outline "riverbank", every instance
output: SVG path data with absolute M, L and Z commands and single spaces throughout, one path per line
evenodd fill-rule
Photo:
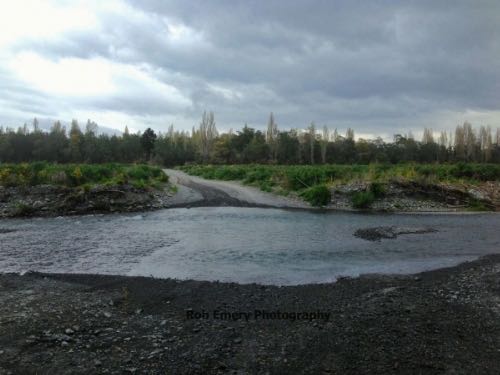
M 454 267 L 406 276 L 376 275 L 342 279 L 335 283 L 286 287 L 166 280 L 138 277 L 56 274 L 0 274 L 0 367 L 5 374 L 166 373 L 308 373 L 312 374 L 465 373 L 495 374 L 500 362 L 500 328 L 499 309 L 500 255 L 494 255 Z
M 375 195 L 369 205 L 362 207 L 354 207 L 352 199 L 353 194 L 363 194 L 370 191 L 371 183 L 359 181 L 352 183 L 340 184 L 330 187 L 330 198 L 327 204 L 320 208 L 325 209 L 351 211 L 415 212 L 429 212 L 440 213 L 487 211 L 494 211 L 500 209 L 500 184 L 496 182 L 487 183 L 486 193 L 477 186 L 473 189 L 466 186 L 450 185 L 446 186 L 424 185 L 413 182 L 393 182 L 382 185 L 377 185 L 382 192 Z M 178 186 L 179 190 L 178 194 L 172 199 L 171 204 L 176 207 L 207 206 L 238 206 L 311 209 L 317 208 L 306 201 L 297 193 L 291 192 L 285 195 L 279 194 L 274 190 L 264 192 L 255 186 L 244 185 L 241 181 L 210 180 L 196 176 L 190 175 L 180 170 L 166 169 L 165 171 L 170 177 L 172 182 Z
M 458 165 L 329 165 L 317 166 L 223 165 L 194 165 L 179 167 L 182 171 L 197 178 L 197 182 L 210 180 L 215 182 L 221 187 L 231 183 L 233 187 L 250 187 L 273 195 L 280 200 L 287 200 L 295 205 L 299 204 L 337 210 L 361 210 L 395 212 L 455 212 L 478 211 L 500 211 L 500 169 L 495 165 L 456 164 Z
M 42 162 L 27 164 L 0 164 L 0 217 L 59 216 L 65 215 L 122 212 L 146 211 L 166 207 L 168 201 L 175 191 L 168 182 L 168 176 L 159 168 L 147 165 L 94 164 L 67 164 L 61 165 Z
M 303 190 L 283 191 L 278 187 L 264 188 L 233 180 L 229 181 L 211 180 L 191 175 L 176 169 L 164 169 L 162 173 L 159 168 L 146 166 L 130 166 L 130 168 L 138 168 L 142 175 L 154 174 L 149 180 L 142 177 L 130 183 L 123 172 L 93 184 L 83 183 L 85 177 L 81 175 L 81 181 L 74 181 L 77 167 L 69 165 L 56 167 L 68 169 L 68 171 L 55 173 L 50 180 L 52 184 L 39 184 L 31 185 L 25 181 L 32 177 L 22 177 L 24 183 L 17 186 L 0 186 L 0 217 L 59 216 L 81 214 L 149 211 L 163 208 L 232 206 L 237 207 L 259 207 L 301 209 L 313 209 L 318 207 L 313 204 L 326 199 L 320 209 L 352 211 L 460 213 L 479 211 L 500 211 L 500 181 L 481 182 L 474 185 L 456 182 L 448 184 L 399 180 L 373 183 L 361 180 L 346 182 L 340 181 L 330 185 L 321 185 Z M 106 171 L 107 166 L 86 166 L 93 167 Z M 307 201 L 312 197 L 313 203 Z
M 0 168 L 0 217 L 60 216 L 82 214 L 149 211 L 163 208 L 232 206 L 237 207 L 262 207 L 307 209 L 316 208 L 351 211 L 416 212 L 449 212 L 500 211 L 500 183 L 497 179 L 496 166 L 482 165 L 461 167 L 453 165 L 439 166 L 413 166 L 414 170 L 407 166 L 260 166 L 184 166 L 183 171 L 176 169 L 161 169 L 154 166 L 109 164 L 100 165 L 32 163 L 4 165 Z M 413 176 L 418 172 L 422 174 L 426 167 L 430 168 L 426 178 Z M 439 172 L 448 178 L 443 180 L 431 175 Z M 452 177 L 461 175 L 474 176 L 464 180 Z
M 15 217 L 38 217 L 93 214 L 123 212 L 138 212 L 154 210 L 168 207 L 168 203 L 174 193 L 168 184 L 164 184 L 157 188 L 136 188 L 130 184 L 111 186 L 97 185 L 87 190 L 76 188 L 46 185 L 32 187 L 14 188 L 6 188 L 0 187 L 0 218 Z

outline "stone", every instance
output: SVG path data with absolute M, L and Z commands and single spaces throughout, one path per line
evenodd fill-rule
M 359 229 L 355 231 L 354 236 L 367 240 L 372 241 L 378 241 L 382 239 L 393 239 L 400 235 L 407 234 L 419 234 L 437 232 L 437 230 L 433 228 L 421 227 L 405 227 L 389 226 L 387 227 L 377 227 L 365 228 Z
M 486 200 L 487 198 L 484 193 L 476 189 L 469 189 L 468 191 L 469 195 L 475 199 L 482 200 Z

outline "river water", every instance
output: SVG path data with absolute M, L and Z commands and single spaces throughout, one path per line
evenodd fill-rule
M 0 219 L 0 272 L 24 272 L 28 271 L 136 275 L 183 279 L 212 280 L 285 285 L 334 281 L 338 276 L 354 276 L 366 273 L 410 273 L 453 265 L 482 255 L 500 252 L 500 214 L 452 215 L 362 214 L 339 212 L 317 212 L 254 208 L 217 207 L 213 208 L 172 209 L 140 214 L 129 214 L 27 219 Z M 352 236 L 358 228 L 393 225 L 416 227 L 429 226 L 439 230 L 434 233 L 404 235 L 397 238 L 371 242 Z

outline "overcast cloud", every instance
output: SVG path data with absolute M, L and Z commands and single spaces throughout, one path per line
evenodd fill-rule
M 467 120 L 476 125 L 500 126 L 500 1 L 285 1 L 124 1 L 12 1 L 0 1 L 0 125 L 17 126 L 33 118 L 70 120 L 76 118 L 83 122 L 90 118 L 103 125 L 122 130 L 126 124 L 136 131 L 149 127 L 162 131 L 172 123 L 179 129 L 190 129 L 198 124 L 204 110 L 214 110 L 218 129 L 240 128 L 244 123 L 264 129 L 270 111 L 274 112 L 279 128 L 305 127 L 311 122 L 341 129 L 353 127 L 359 135 L 388 137 L 394 133 L 412 131 L 417 134 L 425 126 L 440 130 L 450 129 Z

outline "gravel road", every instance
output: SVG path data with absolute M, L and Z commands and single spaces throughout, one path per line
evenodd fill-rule
M 208 180 L 198 177 L 189 175 L 181 171 L 172 169 L 163 170 L 169 175 L 169 180 L 178 187 L 178 193 L 171 198 L 170 207 L 201 206 L 225 206 L 291 208 L 311 208 L 308 204 L 302 201 L 274 194 L 264 192 L 256 188 L 243 185 L 237 182 L 231 181 L 224 181 Z

